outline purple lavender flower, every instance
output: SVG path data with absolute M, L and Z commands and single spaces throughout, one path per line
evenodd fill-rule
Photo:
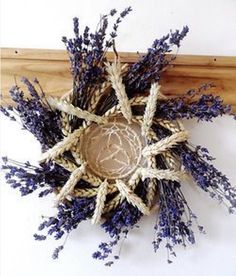
M 54 235 L 54 239 L 60 239 L 66 233 L 68 233 L 74 229 L 76 229 L 80 222 L 89 218 L 92 216 L 95 206 L 95 198 L 83 198 L 81 199 L 77 198 L 73 198 L 72 200 L 64 203 L 60 203 L 58 207 L 58 212 L 56 217 L 51 217 L 41 223 L 39 227 L 39 231 L 47 231 L 47 235 Z
M 175 57 L 174 55 L 171 59 L 167 59 L 166 54 L 170 52 L 172 47 L 175 46 L 180 47 L 180 41 L 185 37 L 189 30 L 187 26 L 184 26 L 181 32 L 178 30 L 165 36 L 160 39 L 156 39 L 153 43 L 152 47 L 148 49 L 148 52 L 141 59 L 141 60 L 132 65 L 129 70 L 124 79 L 125 84 L 128 90 L 127 92 L 129 96 L 132 96 L 135 91 L 143 91 L 149 87 L 150 87 L 151 83 L 160 80 L 161 73 L 165 67 L 167 67 Z
M 187 243 L 194 244 L 195 242 L 195 238 L 194 233 L 192 228 L 193 222 L 196 222 L 196 217 L 190 208 L 184 197 L 183 193 L 181 192 L 180 185 L 178 182 L 167 181 L 163 180 L 158 182 L 158 188 L 160 196 L 159 201 L 159 207 L 160 209 L 159 214 L 158 221 L 154 228 L 156 233 L 153 243 L 154 248 L 155 252 L 158 250 L 162 242 L 166 241 L 165 248 L 166 246 L 168 257 L 167 259 L 169 263 L 172 263 L 171 259 L 176 256 L 174 251 L 174 247 L 179 244 L 186 247 Z
M 230 114 L 232 108 L 228 105 L 223 104 L 223 100 L 219 96 L 207 95 L 202 95 L 199 99 L 189 103 L 186 99 L 182 98 L 175 98 L 160 102 L 157 106 L 156 115 L 161 118 L 164 118 L 169 120 L 184 119 L 189 119 L 196 118 L 200 121 L 212 121 L 212 119 L 225 114 Z
M 108 48 L 110 48 L 114 43 L 113 39 L 117 36 L 117 30 L 122 18 L 123 18 L 131 11 L 130 7 L 120 13 L 120 17 L 117 18 L 112 31 L 108 40 L 106 40 L 106 33 L 108 25 L 108 16 L 113 16 L 116 14 L 116 10 L 112 9 L 108 15 L 104 15 L 101 18 L 97 29 L 94 33 L 90 32 L 88 27 L 85 27 L 83 35 L 79 35 L 79 24 L 78 18 L 74 18 L 74 28 L 75 38 L 68 39 L 65 37 L 62 39 L 66 46 L 70 58 L 72 75 L 73 75 L 73 82 L 74 86 L 73 91 L 73 104 L 83 109 L 87 109 L 88 101 L 96 88 L 104 79 L 104 66 L 100 66 L 105 60 L 105 54 Z M 78 119 L 73 119 L 73 125 L 81 123 Z
M 232 186 L 229 182 L 228 178 L 216 169 L 213 165 L 208 163 L 206 160 L 211 161 L 212 157 L 208 154 L 206 150 L 203 150 L 204 154 L 202 154 L 202 149 L 199 153 L 199 146 L 193 151 L 188 146 L 183 144 L 183 145 L 174 150 L 180 155 L 183 164 L 185 168 L 193 177 L 198 186 L 206 192 L 208 192 L 211 197 L 216 199 L 227 206 L 230 213 L 235 212 L 236 208 L 236 188 Z
M 28 195 L 37 190 L 39 190 L 39 197 L 47 196 L 49 194 L 54 191 L 55 188 L 59 186 L 63 186 L 69 177 L 69 173 L 63 168 L 58 165 L 51 163 L 46 163 L 48 164 L 43 163 L 40 167 L 33 166 L 28 162 L 24 164 L 7 158 L 3 158 L 3 162 L 5 163 L 2 167 L 3 170 L 6 171 L 5 175 L 6 181 L 11 187 L 15 189 L 19 189 L 22 196 Z
M 62 245 L 60 246 L 59 246 L 56 248 L 55 249 L 52 255 L 52 258 L 55 259 L 53 260 L 58 259 L 59 255 L 59 254 L 64 248 L 64 246 Z
M 26 78 L 22 78 L 23 83 L 26 85 L 31 96 L 31 98 L 25 98 L 23 93 L 18 86 L 13 86 L 9 92 L 12 99 L 16 104 L 15 108 L 11 107 L 1 108 L 2 113 L 9 117 L 13 120 L 16 120 L 16 116 L 19 117 L 22 123 L 23 127 L 33 134 L 41 144 L 43 150 L 45 150 L 52 146 L 56 143 L 61 140 L 63 136 L 61 130 L 60 118 L 59 113 L 52 111 L 50 107 L 47 103 L 44 98 L 44 93 L 41 97 L 38 93 L 36 89 L 30 81 Z M 12 111 L 16 111 L 14 116 L 11 115 Z
M 46 239 L 46 236 L 42 235 L 34 234 L 35 241 L 36 240 L 41 241 Z

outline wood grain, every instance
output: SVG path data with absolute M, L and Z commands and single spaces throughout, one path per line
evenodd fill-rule
M 70 67 L 67 53 L 62 50 L 30 49 L 23 49 L 3 48 L 1 51 L 2 62 L 1 66 L 2 74 L 2 82 L 1 89 L 4 102 L 10 102 L 8 92 L 11 87 L 16 81 L 19 85 L 21 76 L 25 76 L 31 79 L 37 77 L 46 93 L 55 96 L 59 96 L 71 89 L 72 83 L 72 79 L 70 73 Z M 162 89 L 163 93 L 169 96 L 181 95 L 191 88 L 196 88 L 204 83 L 214 83 L 216 87 L 211 89 L 211 93 L 220 95 L 227 104 L 231 104 L 236 111 L 236 57 L 224 56 L 207 56 L 185 55 L 179 55 L 171 67 L 163 73 L 163 77 L 161 81 Z M 140 58 L 141 54 L 133 53 L 123 53 L 120 53 L 121 62 L 126 62 L 131 64 L 135 62 Z M 113 60 L 113 53 L 108 53 L 106 58 Z

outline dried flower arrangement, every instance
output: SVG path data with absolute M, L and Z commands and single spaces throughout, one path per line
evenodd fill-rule
M 95 259 L 104 260 L 108 267 L 119 257 L 113 250 L 137 223 L 143 215 L 148 215 L 153 207 L 158 206 L 158 219 L 154 227 L 155 237 L 153 244 L 155 252 L 163 242 L 167 250 L 169 264 L 175 256 L 174 246 L 180 244 L 184 246 L 188 243 L 195 243 L 193 228 L 195 223 L 200 232 L 204 233 L 203 227 L 198 224 L 196 215 L 192 211 L 181 190 L 181 181 L 190 175 L 201 189 L 227 206 L 231 214 L 236 210 L 236 189 L 230 185 L 228 179 L 211 164 L 212 158 L 205 147 L 198 146 L 194 147 L 188 143 L 188 135 L 180 120 L 184 118 L 196 118 L 200 121 L 209 121 L 224 114 L 232 114 L 229 106 L 225 105 L 220 97 L 204 94 L 211 85 L 205 84 L 196 90 L 190 89 L 185 96 L 168 99 L 162 93 L 158 82 L 164 69 L 169 66 L 176 56 L 167 55 L 175 45 L 178 49 L 182 40 L 188 32 L 188 26 L 153 41 L 152 47 L 134 65 L 121 64 L 115 48 L 115 39 L 119 25 L 125 16 L 131 11 L 130 6 L 118 15 L 108 38 L 106 34 L 108 29 L 108 19 L 117 15 L 115 8 L 109 14 L 102 16 L 94 34 L 87 26 L 81 33 L 78 18 L 74 18 L 74 39 L 62 38 L 69 54 L 74 89 L 59 99 L 46 96 L 37 79 L 32 82 L 25 78 L 21 79 L 31 95 L 27 98 L 17 85 L 10 90 L 11 99 L 15 102 L 14 106 L 1 107 L 1 112 L 14 121 L 21 121 L 24 128 L 32 133 L 42 146 L 42 157 L 37 167 L 27 162 L 23 164 L 4 157 L 3 169 L 8 183 L 12 187 L 18 189 L 23 197 L 39 190 L 39 198 L 55 192 L 57 215 L 44 220 L 37 230 L 46 234 L 34 234 L 35 239 L 41 241 L 52 235 L 56 240 L 66 236 L 84 220 L 91 219 L 92 223 L 101 223 L 101 227 L 110 235 L 111 241 L 100 243 L 98 251 L 92 254 Z M 106 53 L 109 48 L 114 49 L 114 63 L 109 63 L 106 59 Z M 58 254 L 64 247 L 64 243 L 54 250 L 53 259 L 58 258 Z

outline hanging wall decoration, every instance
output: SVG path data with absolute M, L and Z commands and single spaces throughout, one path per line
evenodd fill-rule
M 20 121 L 25 129 L 32 133 L 42 146 L 42 156 L 37 167 L 27 162 L 23 164 L 5 157 L 3 168 L 6 172 L 6 181 L 14 188 L 19 189 L 22 196 L 37 192 L 41 198 L 55 192 L 57 214 L 42 221 L 34 238 L 40 241 L 52 236 L 57 240 L 66 238 L 71 231 L 79 226 L 80 222 L 89 219 L 94 224 L 100 223 L 102 228 L 110 235 L 110 241 L 101 243 L 98 249 L 93 255 L 94 259 L 104 260 L 109 267 L 120 256 L 116 253 L 116 248 L 143 216 L 148 215 L 155 209 L 158 217 L 154 230 L 155 234 L 153 245 L 155 252 L 163 243 L 167 250 L 169 264 L 176 255 L 174 249 L 175 245 L 185 245 L 195 243 L 193 230 L 196 224 L 200 232 L 204 233 L 203 227 L 198 224 L 197 218 L 191 209 L 181 190 L 181 181 L 185 180 L 185 186 L 191 176 L 199 188 L 228 207 L 229 212 L 234 213 L 236 206 L 236 189 L 230 185 L 228 179 L 211 164 L 212 158 L 205 147 L 191 145 L 188 141 L 188 134 L 180 120 L 196 118 L 200 121 L 209 121 L 224 114 L 232 114 L 229 106 L 224 105 L 220 97 L 205 93 L 211 84 L 204 84 L 196 90 L 190 89 L 185 96 L 170 98 L 164 96 L 159 82 L 162 73 L 177 56 L 169 54 L 174 46 L 180 48 L 180 43 L 188 32 L 188 27 L 183 27 L 182 31 L 177 30 L 155 40 L 145 55 L 140 56 L 140 60 L 132 65 L 122 64 L 115 48 L 115 41 L 119 24 L 131 10 L 130 6 L 120 13 L 113 9 L 109 14 L 102 16 L 95 32 L 91 32 L 88 27 L 81 31 L 78 18 L 74 18 L 74 38 L 70 39 L 63 37 L 69 56 L 74 87 L 60 98 L 47 97 L 36 78 L 33 82 L 23 77 L 22 82 L 28 89 L 31 97 L 26 97 L 19 86 L 14 85 L 10 91 L 14 106 L 1 106 L 1 111 L 13 121 Z M 109 63 L 106 58 L 106 51 L 111 48 L 114 52 L 114 62 Z M 64 241 L 53 251 L 53 258 L 57 258 L 64 245 Z M 108 21 L 112 19 L 114 23 L 110 31 Z

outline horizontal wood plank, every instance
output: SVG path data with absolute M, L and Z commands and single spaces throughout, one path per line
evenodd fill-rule
M 20 83 L 21 76 L 25 76 L 31 79 L 35 77 L 39 80 L 46 94 L 56 96 L 60 96 L 67 91 L 71 89 L 72 83 L 68 58 L 68 54 L 63 50 L 27 49 L 3 48 L 1 51 L 2 62 L 1 66 L 2 72 L 2 85 L 1 89 L 4 101 L 8 103 L 10 102 L 8 91 L 15 82 Z M 208 56 L 186 55 L 179 55 L 173 63 L 173 66 L 169 67 L 163 74 L 161 82 L 163 93 L 169 96 L 173 96 L 182 95 L 191 88 L 196 88 L 204 83 L 214 83 L 216 87 L 212 88 L 209 92 L 220 95 L 227 104 L 231 104 L 236 111 L 236 57 L 224 56 Z M 120 53 L 121 61 L 132 64 L 138 60 L 142 54 L 138 53 Z M 112 60 L 114 56 L 113 53 L 107 53 L 107 59 Z

